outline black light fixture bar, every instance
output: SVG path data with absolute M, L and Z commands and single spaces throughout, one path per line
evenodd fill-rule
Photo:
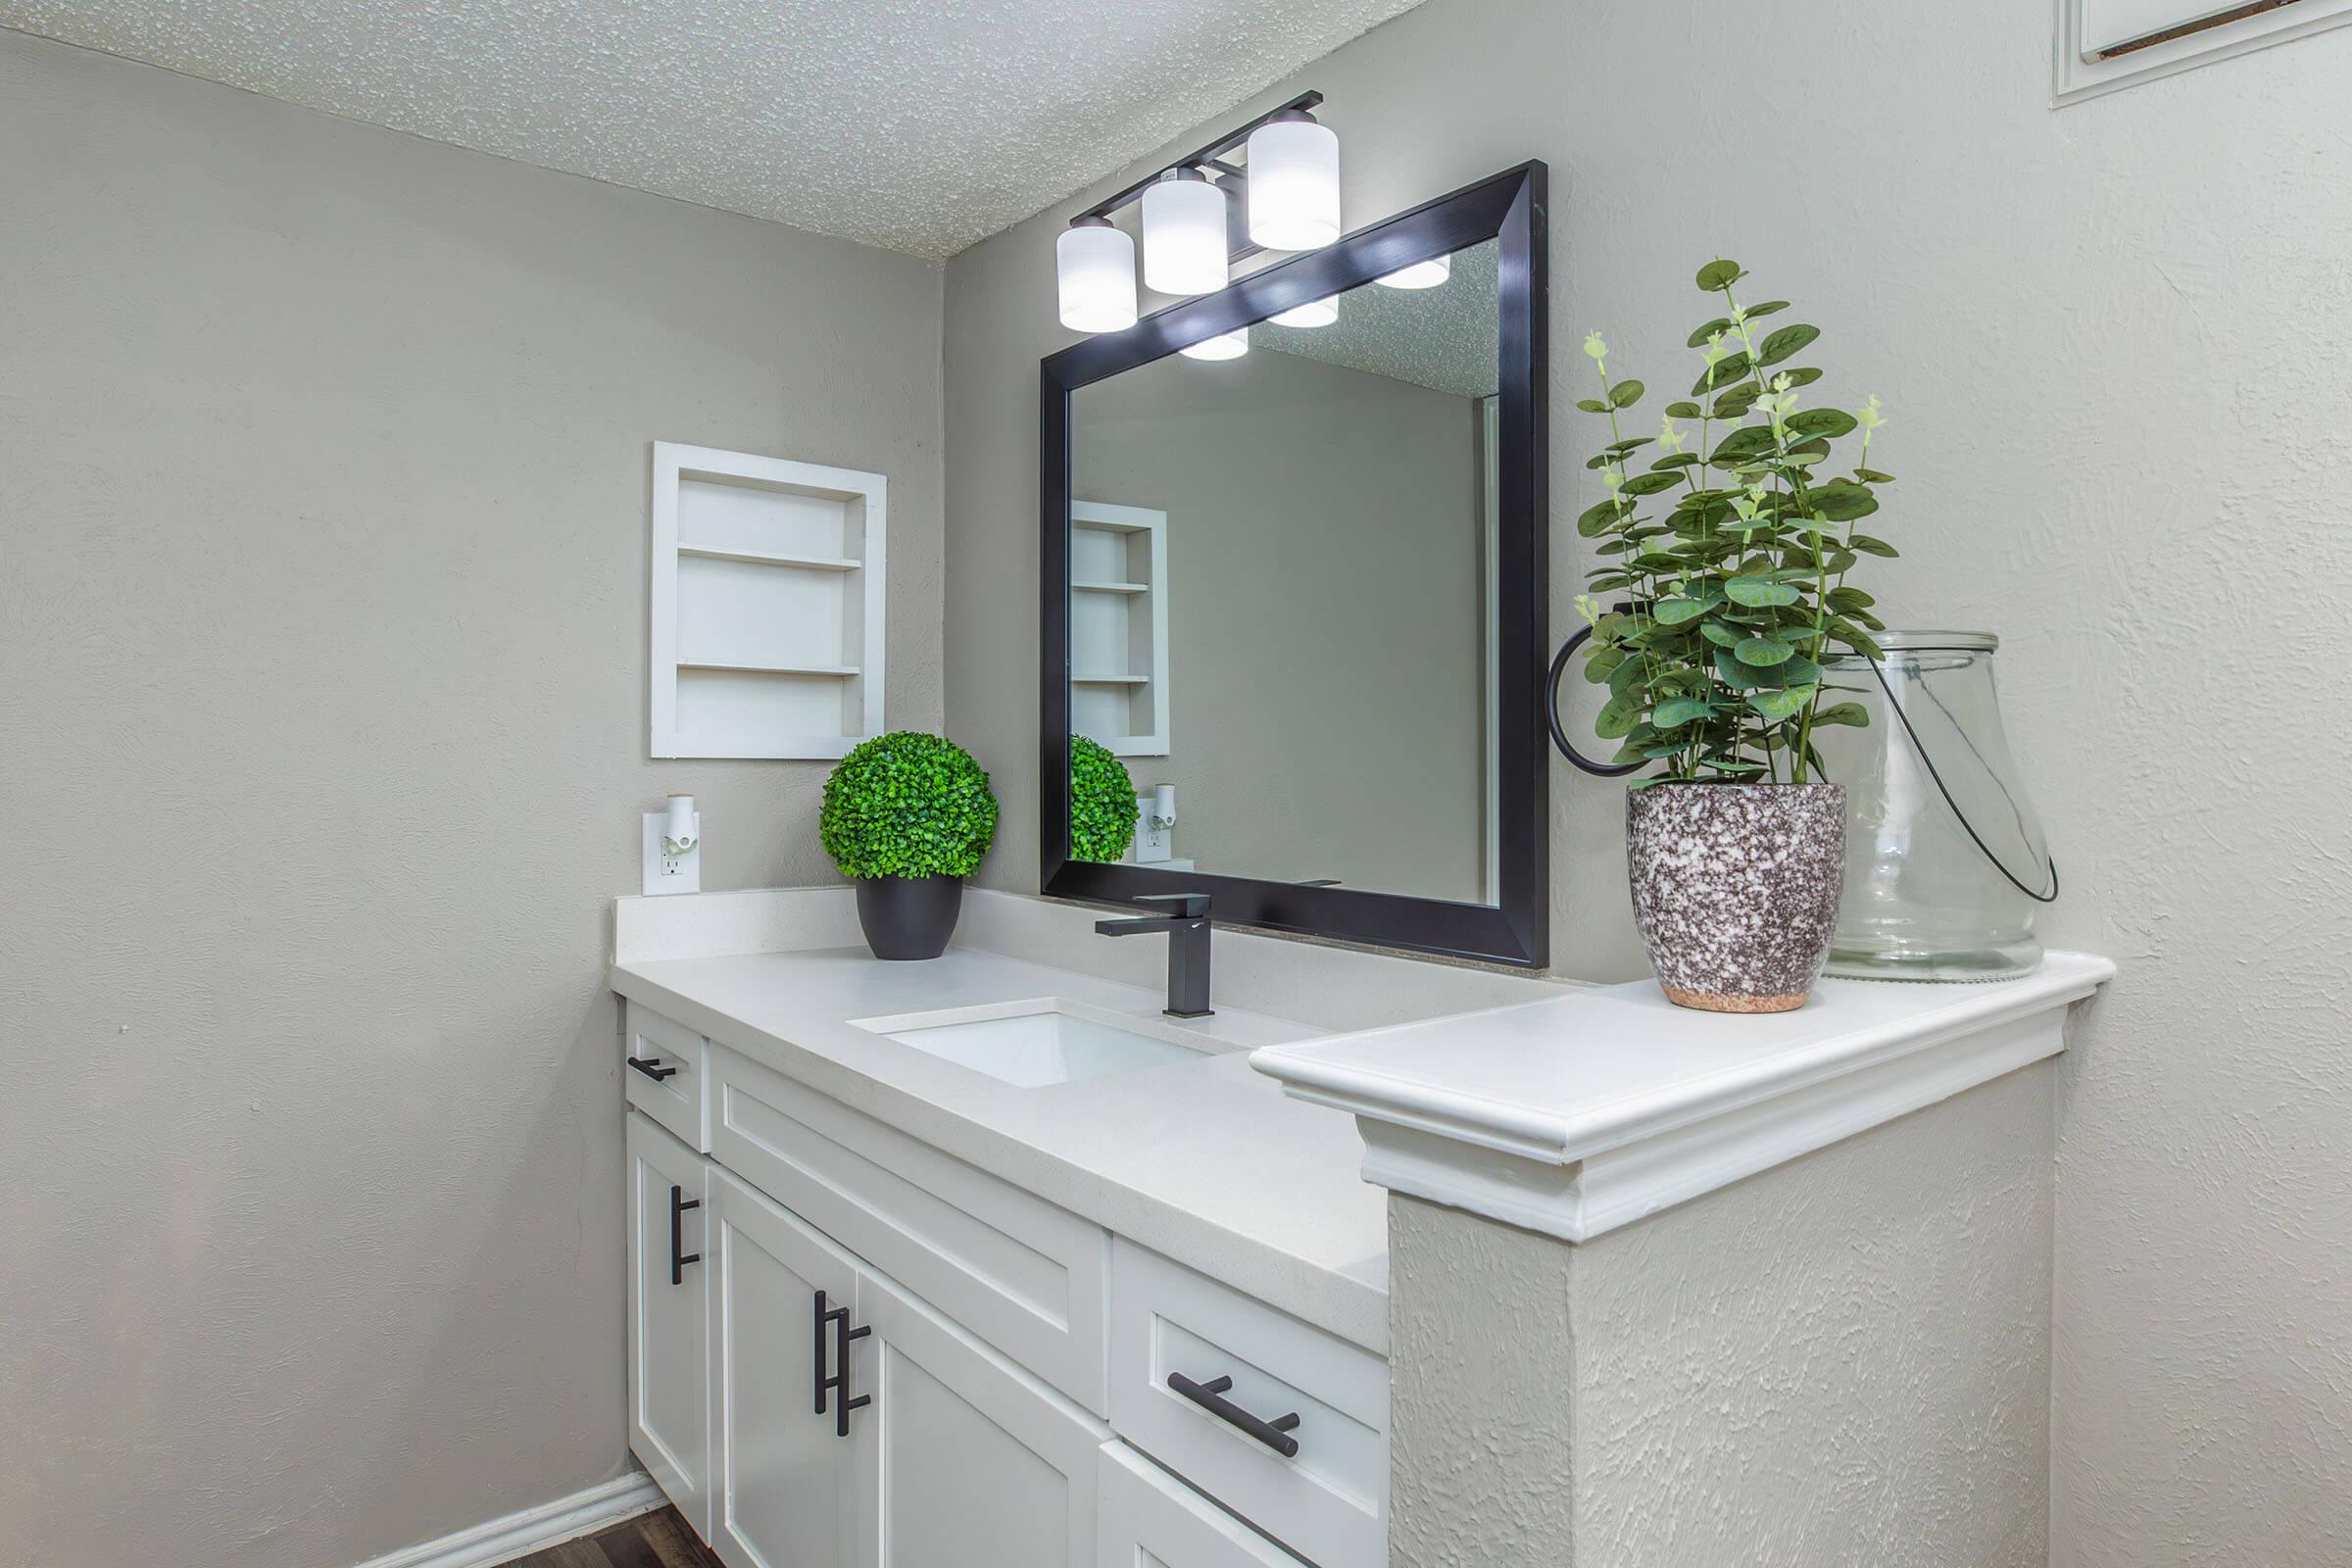
M 1294 111 L 1310 111 L 1324 102 L 1322 93 L 1310 90 L 1253 119 L 1209 143 L 1154 172 L 1150 175 L 1078 215 L 1078 219 L 1104 218 L 1141 198 L 1145 191 L 1170 170 L 1189 169 L 1212 170 L 1230 176 L 1245 173 L 1242 169 L 1221 161 L 1223 155 L 1242 145 L 1255 129 L 1280 116 Z

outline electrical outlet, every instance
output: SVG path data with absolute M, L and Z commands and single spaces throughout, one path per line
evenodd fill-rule
M 643 817 L 643 893 L 649 896 L 700 892 L 700 812 L 695 817 L 696 845 L 683 855 L 672 856 L 665 851 L 666 812 L 648 812 Z

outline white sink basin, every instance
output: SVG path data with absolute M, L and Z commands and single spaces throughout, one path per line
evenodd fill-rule
M 1206 1043 L 1175 1029 L 1056 997 L 921 1013 L 853 1020 L 856 1026 L 1019 1087 L 1032 1088 L 1202 1059 Z

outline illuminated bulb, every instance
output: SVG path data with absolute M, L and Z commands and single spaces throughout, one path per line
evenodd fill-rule
M 1184 356 L 1202 361 L 1226 361 L 1240 358 L 1248 353 L 1250 346 L 1246 329 L 1216 335 L 1183 347 L 1178 352 Z
M 1403 289 L 1423 289 L 1441 285 L 1448 279 L 1450 271 L 1450 256 L 1442 256 L 1413 264 L 1377 279 L 1383 285 Z
M 1313 328 L 1332 324 L 1337 320 L 1339 313 L 1336 296 L 1304 304 L 1276 314 L 1269 318 L 1275 323 L 1299 328 Z
M 1248 138 L 1249 234 L 1252 242 L 1269 250 L 1303 251 L 1331 244 L 1341 233 L 1338 137 L 1303 111 L 1292 109 L 1254 129 Z
M 1078 218 L 1056 240 L 1059 320 L 1063 326 L 1080 332 L 1097 333 L 1124 330 L 1138 319 L 1133 242 L 1128 235 L 1102 217 Z
M 1222 289 L 1228 281 L 1228 211 L 1226 194 L 1195 169 L 1171 170 L 1147 188 L 1142 200 L 1143 281 L 1154 291 L 1174 295 L 1198 295 Z

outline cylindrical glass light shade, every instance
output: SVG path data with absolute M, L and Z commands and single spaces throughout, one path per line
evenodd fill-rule
M 1223 361 L 1237 359 L 1248 353 L 1250 346 L 1246 328 L 1221 334 L 1182 347 L 1178 353 L 1190 358 L 1206 361 Z
M 1208 182 L 1197 170 L 1173 170 L 1146 189 L 1142 200 L 1144 251 L 1143 281 L 1155 292 L 1176 295 L 1198 295 L 1224 288 L 1228 280 L 1227 198 L 1222 190 Z
M 1338 318 L 1337 296 L 1333 296 L 1298 306 L 1273 315 L 1270 318 L 1274 323 L 1297 328 L 1320 327 L 1334 323 Z
M 1127 234 L 1102 218 L 1086 218 L 1075 220 L 1056 240 L 1056 264 L 1060 323 L 1071 330 L 1092 333 L 1118 331 L 1133 325 L 1138 318 L 1133 243 Z
M 1446 255 L 1414 264 L 1380 277 L 1376 281 L 1387 286 L 1404 289 L 1420 289 L 1434 287 L 1445 283 L 1450 275 L 1450 256 Z
M 1248 138 L 1249 231 L 1251 242 L 1271 250 L 1309 251 L 1335 241 L 1341 232 L 1338 137 L 1302 111 L 1292 111 L 1254 129 Z

